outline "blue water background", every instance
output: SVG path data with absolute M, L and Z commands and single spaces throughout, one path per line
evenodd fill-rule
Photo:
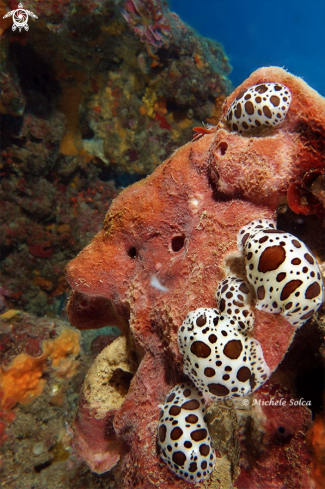
M 233 68 L 230 78 L 235 87 L 242 83 L 253 71 L 262 66 L 278 66 L 286 69 L 293 74 L 301 77 L 313 88 L 325 97 L 325 0 L 170 0 L 171 9 L 178 14 L 184 21 L 193 27 L 202 35 L 218 41 L 222 44 Z

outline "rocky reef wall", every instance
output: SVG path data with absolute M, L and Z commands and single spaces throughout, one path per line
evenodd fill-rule
M 158 0 L 142 1 L 109 0 L 104 2 L 29 2 L 28 9 L 36 14 L 38 19 L 29 18 L 29 31 L 12 31 L 12 18 L 2 19 L 0 98 L 0 110 L 2 121 L 1 162 L 1 244 L 2 306 L 19 307 L 37 314 L 49 312 L 56 314 L 63 309 L 68 290 L 63 274 L 64 265 L 100 230 L 106 207 L 122 188 L 148 175 L 169 155 L 192 137 L 192 128 L 204 122 L 217 123 L 223 102 L 232 87 L 227 77 L 230 65 L 221 45 L 198 35 L 169 10 L 166 2 Z M 2 3 L 3 14 L 17 7 L 15 2 Z

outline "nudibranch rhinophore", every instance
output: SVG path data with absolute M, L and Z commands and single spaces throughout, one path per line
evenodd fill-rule
M 225 119 L 230 123 L 232 130 L 241 133 L 252 131 L 258 127 L 267 126 L 276 126 L 281 123 L 285 118 L 291 102 L 291 94 L 289 89 L 285 86 L 279 83 L 265 83 L 253 86 L 239 94 L 229 108 Z
M 254 287 L 256 295 L 256 308 L 273 313 L 281 313 L 293 326 L 298 327 L 305 323 L 322 304 L 322 276 L 315 257 L 303 242 L 289 233 L 278 230 L 267 220 L 262 219 L 254 221 L 241 229 L 238 235 L 239 247 L 244 249 L 247 280 Z
M 211 441 L 207 425 L 204 419 L 205 407 L 205 401 L 199 391 L 190 383 L 186 383 L 175 386 L 169 393 L 161 412 L 158 427 L 158 444 L 160 448 L 162 458 L 177 475 L 190 482 L 195 483 L 208 477 L 215 465 L 216 461 L 216 456 Z

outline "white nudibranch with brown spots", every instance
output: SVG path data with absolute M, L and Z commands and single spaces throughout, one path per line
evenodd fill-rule
M 208 428 L 204 418 L 205 409 L 204 404 L 205 402 L 202 396 L 192 384 L 188 383 L 184 383 L 176 386 L 169 393 L 161 412 L 158 427 L 158 443 L 163 460 L 168 464 L 169 468 L 173 471 L 180 477 L 192 483 L 195 483 L 208 477 L 213 470 L 216 462 L 216 456 L 212 446 Z
M 254 287 L 256 295 L 256 308 L 273 313 L 281 313 L 294 326 L 299 327 L 307 321 L 322 304 L 322 276 L 315 257 L 303 242 L 289 233 L 274 229 L 274 225 L 270 226 L 267 220 L 256 220 L 240 230 L 238 236 L 239 247 L 244 248 L 247 279 L 250 284 Z
M 272 229 L 276 229 L 276 225 L 273 220 L 267 219 L 257 219 L 242 227 L 239 232 L 237 236 L 237 246 L 239 250 L 244 253 L 246 241 L 249 237 L 254 235 L 260 230 L 269 228 Z
M 217 309 L 200 308 L 188 314 L 178 333 L 178 340 L 179 348 L 184 357 L 184 371 L 190 378 L 199 390 L 203 391 L 209 399 L 225 399 L 244 396 L 254 391 L 267 380 L 270 374 L 270 370 L 265 362 L 260 344 L 246 332 L 241 331 L 241 326 L 230 316 L 220 313 Z
M 254 324 L 253 301 L 256 308 L 272 313 L 280 313 L 297 328 L 309 319 L 322 303 L 322 276 L 315 257 L 302 241 L 289 233 L 277 230 L 273 221 L 259 218 L 240 229 L 237 241 L 238 249 L 244 254 L 247 279 L 250 285 L 241 279 L 234 277 L 228 277 L 219 283 L 216 293 L 218 309 L 200 308 L 189 313 L 178 332 L 178 347 L 184 358 L 184 371 L 196 386 L 189 383 L 176 386 L 168 395 L 160 417 L 158 428 L 158 441 L 162 458 L 177 475 L 194 483 L 206 478 L 212 471 L 216 462 L 216 458 L 204 417 L 205 407 L 205 399 L 225 399 L 244 396 L 251 393 L 267 381 L 271 372 L 265 361 L 260 343 L 250 334 Z M 251 297 L 254 288 L 256 297 Z
M 241 133 L 245 133 L 263 126 L 273 127 L 278 125 L 284 121 L 291 102 L 291 94 L 289 89 L 284 85 L 277 83 L 264 83 L 250 87 L 238 95 L 229 108 L 226 117 L 227 122 L 231 125 L 231 130 Z

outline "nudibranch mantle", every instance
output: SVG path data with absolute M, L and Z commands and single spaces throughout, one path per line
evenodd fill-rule
M 302 241 L 289 233 L 275 229 L 267 220 L 255 220 L 247 226 L 243 227 L 238 234 L 239 247 L 244 249 L 247 279 L 250 285 L 254 287 L 256 295 L 256 308 L 273 313 L 281 313 L 294 327 L 299 327 L 307 321 L 322 304 L 322 278 L 320 269 L 315 258 L 312 253 Z
M 242 92 L 237 96 L 229 108 L 226 117 L 227 122 L 231 125 L 232 130 L 241 133 L 250 132 L 258 127 L 267 126 L 276 126 L 283 122 L 285 118 L 291 102 L 291 94 L 289 89 L 285 86 L 279 83 L 263 83 L 258 85 L 253 86 Z
M 190 383 L 186 383 L 175 386 L 169 393 L 166 399 L 165 404 L 161 412 L 158 427 L 158 444 L 160 448 L 162 458 L 177 475 L 190 482 L 195 483 L 203 479 L 207 478 L 214 468 L 216 461 L 216 456 L 212 446 L 211 439 L 204 417 L 205 409 L 205 401 L 199 391 Z

